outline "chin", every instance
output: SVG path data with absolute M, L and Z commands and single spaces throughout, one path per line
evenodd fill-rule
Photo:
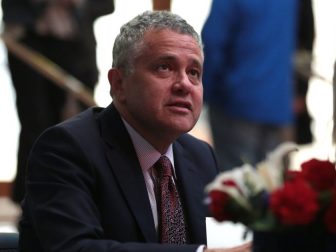
M 176 132 L 180 133 L 179 134 L 179 135 L 184 134 L 192 130 L 194 126 L 194 124 L 190 124 L 186 125 L 180 125 L 176 127 L 175 128 Z
M 169 131 L 174 132 L 176 136 L 186 133 L 193 129 L 197 121 L 193 120 L 189 119 L 191 118 L 186 119 L 185 117 L 183 118 L 178 118 L 174 117 L 176 118 L 171 118 L 171 120 L 167 121 L 164 122 L 165 126 L 162 127 L 164 127 Z

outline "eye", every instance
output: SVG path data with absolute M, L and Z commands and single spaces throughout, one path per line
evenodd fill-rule
M 157 66 L 157 70 L 159 71 L 166 72 L 171 70 L 171 67 L 167 64 L 161 64 Z
M 199 79 L 201 75 L 201 72 L 197 69 L 192 69 L 189 71 L 189 75 L 192 75 L 190 76 L 195 77 Z

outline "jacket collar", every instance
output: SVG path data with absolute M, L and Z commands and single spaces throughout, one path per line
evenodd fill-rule
M 129 206 L 130 210 L 133 214 L 144 237 L 147 242 L 157 242 L 158 240 L 157 234 L 155 228 L 145 183 L 140 165 L 138 160 L 131 140 L 118 112 L 112 103 L 98 115 L 98 119 L 102 137 L 106 144 L 106 155 L 112 171 L 115 175 L 116 180 Z

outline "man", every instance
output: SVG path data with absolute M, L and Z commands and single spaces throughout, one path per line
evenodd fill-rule
M 206 208 L 203 204 L 203 190 L 206 184 L 210 182 L 218 172 L 212 150 L 209 145 L 186 134 L 195 124 L 202 108 L 202 69 L 203 61 L 202 46 L 196 31 L 181 18 L 168 12 L 145 12 L 123 26 L 115 42 L 113 52 L 113 67 L 108 74 L 113 102 L 108 108 L 92 108 L 70 120 L 49 129 L 39 138 L 32 151 L 29 161 L 27 179 L 27 194 L 23 206 L 23 215 L 20 225 L 20 251 L 147 251 L 203 251 L 202 244 L 206 244 L 205 224 Z M 162 195 L 161 184 L 157 183 L 161 178 L 156 170 L 156 161 L 162 157 L 173 165 L 174 180 L 169 179 L 170 187 L 174 192 L 174 201 L 163 200 Z M 166 204 L 170 214 L 181 218 L 169 217 L 168 223 L 164 217 L 167 213 L 160 206 Z M 247 245 L 231 251 L 245 251 Z
M 213 0 L 209 15 L 202 30 L 202 37 L 204 44 L 205 61 L 204 66 L 204 100 L 208 107 L 210 123 L 219 166 L 222 170 L 229 170 L 247 162 L 253 165 L 263 160 L 270 151 L 283 142 L 292 140 L 293 108 L 293 70 L 292 59 L 295 47 L 297 6 L 298 0 L 284 0 L 280 1 L 258 0 L 243 1 L 227 0 Z

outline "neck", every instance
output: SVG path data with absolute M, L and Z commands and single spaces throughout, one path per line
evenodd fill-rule
M 168 137 L 166 136 L 169 135 L 162 132 L 158 132 L 154 130 L 146 130 L 142 127 L 138 127 L 138 124 L 132 120 L 132 118 L 127 116 L 127 114 L 123 113 L 123 111 L 118 109 L 119 113 L 125 123 L 126 121 L 126 126 L 128 126 L 129 127 L 139 135 L 161 154 L 165 154 L 170 146 L 176 138 Z

